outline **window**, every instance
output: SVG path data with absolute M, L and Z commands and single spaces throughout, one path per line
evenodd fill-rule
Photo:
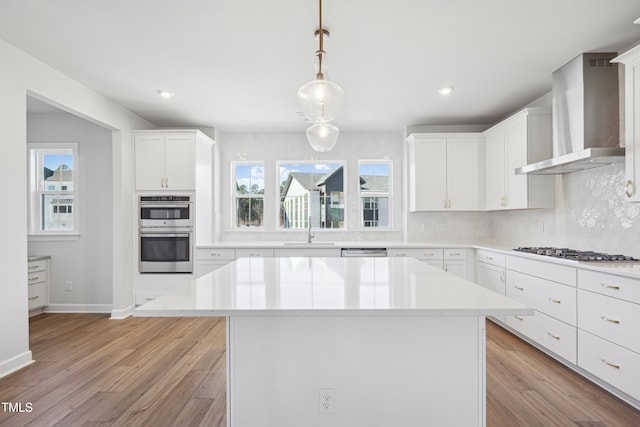
M 279 208 L 280 228 L 289 229 L 304 229 L 308 227 L 311 220 L 311 228 L 336 229 L 345 229 L 344 164 L 336 162 L 331 163 L 302 162 L 298 163 L 279 163 L 280 192 L 280 204 Z
M 364 228 L 373 228 L 390 227 L 391 223 L 390 219 L 390 215 L 391 161 L 384 160 L 380 161 L 359 161 L 359 178 L 360 182 L 359 186 L 361 213 L 361 223 Z
M 235 190 L 234 194 L 235 202 L 235 222 L 237 227 L 263 227 L 264 198 L 264 165 L 260 162 L 232 162 L 232 169 L 234 174 Z
M 77 143 L 28 143 L 30 200 L 29 205 L 29 234 L 77 234 L 78 230 L 77 210 L 72 207 L 78 202 L 77 193 L 77 183 L 78 179 L 77 166 Z

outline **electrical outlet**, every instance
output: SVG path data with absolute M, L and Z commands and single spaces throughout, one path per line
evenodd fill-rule
M 65 291 L 71 291 L 73 290 L 72 281 L 66 281 L 65 287 Z
M 335 414 L 335 390 L 331 389 L 319 389 L 319 414 Z

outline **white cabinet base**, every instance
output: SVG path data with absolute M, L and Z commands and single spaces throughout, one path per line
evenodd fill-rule
M 485 426 L 485 317 L 360 317 L 238 316 L 228 318 L 228 425 L 233 427 L 274 426 L 284 427 L 355 426 L 384 427 L 395 425 L 406 427 L 431 425 Z M 333 413 L 320 413 L 320 390 L 329 390 L 333 397 Z

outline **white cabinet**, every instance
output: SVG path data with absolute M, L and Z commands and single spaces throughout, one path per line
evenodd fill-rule
M 447 272 L 462 278 L 467 278 L 466 257 L 466 249 L 458 248 L 445 248 L 443 251 L 443 270 Z
M 479 249 L 476 251 L 476 283 L 498 294 L 505 295 L 505 256 L 500 253 Z M 505 316 L 491 316 L 504 323 L 505 321 Z
M 501 122 L 484 132 L 484 166 L 483 170 L 485 185 L 485 209 L 490 210 L 525 209 L 530 208 L 551 208 L 554 204 L 554 188 L 555 178 L 551 176 L 527 175 L 515 175 L 515 168 L 552 157 L 551 127 L 551 113 L 545 109 L 527 108 Z
M 47 306 L 49 302 L 49 262 L 48 258 L 35 258 L 28 261 L 28 308 L 31 315 L 39 314 L 45 306 Z
M 507 316 L 506 321 L 507 325 L 569 362 L 575 364 L 577 359 L 576 352 L 577 328 L 576 269 L 572 267 L 514 256 L 506 256 L 506 296 L 528 305 L 536 310 L 534 316 Z
M 637 326 L 640 322 L 640 280 L 636 279 L 586 270 L 578 270 L 578 324 L 579 332 L 577 365 L 636 399 L 640 400 L 640 383 L 637 378 L 640 367 L 640 337 L 637 332 Z
M 480 134 L 470 133 L 458 134 L 413 134 L 408 137 L 409 151 L 409 199 L 411 211 L 471 211 L 478 210 L 478 158 Z
M 225 265 L 236 259 L 235 249 L 231 248 L 214 249 L 212 248 L 196 248 L 196 275 L 201 276 Z
M 235 250 L 235 256 L 237 260 L 237 258 L 248 257 L 253 258 L 257 257 L 260 258 L 270 257 L 274 257 L 274 249 L 268 248 L 239 248 Z
M 136 190 L 141 191 L 197 191 L 197 175 L 202 174 L 204 169 L 209 171 L 201 178 L 211 180 L 211 153 L 213 141 L 201 132 L 193 130 L 167 130 L 163 131 L 134 131 Z
M 625 149 L 626 174 L 625 191 L 628 200 L 634 202 L 640 202 L 640 192 L 638 186 L 638 180 L 640 177 L 640 44 L 611 61 L 624 64 L 625 75 L 624 84 L 624 129 L 623 138 Z
M 407 249 L 391 248 L 387 250 L 387 257 L 411 257 L 443 270 L 443 249 L 439 248 L 409 248 Z

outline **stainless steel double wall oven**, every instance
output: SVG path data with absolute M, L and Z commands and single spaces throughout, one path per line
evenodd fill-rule
M 193 273 L 193 218 L 191 197 L 187 195 L 145 195 L 139 197 L 139 219 L 138 223 L 139 235 L 139 273 Z

